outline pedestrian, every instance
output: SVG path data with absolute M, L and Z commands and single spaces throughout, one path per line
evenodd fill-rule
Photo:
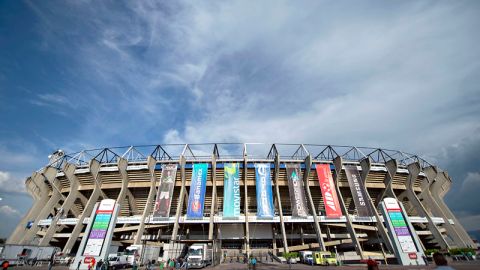
M 9 261 L 8 260 L 4 260 L 2 263 L 2 270 L 7 270 L 9 266 Z
M 96 261 L 94 257 L 93 256 L 90 262 L 90 268 L 88 269 L 92 270 L 95 269 Z
M 134 259 L 132 265 L 132 270 L 137 270 L 137 263 L 136 259 Z
M 160 261 L 159 265 L 159 269 L 162 270 L 164 269 L 164 264 L 163 260 L 161 261 Z
M 254 257 L 252 259 L 252 264 L 253 270 L 256 270 L 257 259 Z
M 53 266 L 54 262 L 54 253 L 52 253 L 52 254 L 49 261 L 48 266 L 48 270 L 51 270 Z
M 441 270 L 453 270 L 455 269 L 449 266 L 448 267 L 448 263 L 446 259 L 443 254 L 437 252 L 433 254 L 433 259 L 437 267 L 434 269 Z
M 101 270 L 103 265 L 103 259 L 99 259 L 101 260 L 97 263 L 96 268 L 96 270 Z
M 80 262 L 78 262 L 76 270 L 79 270 L 81 265 L 81 260 L 78 261 Z
M 370 257 L 369 258 L 367 261 L 367 269 L 370 270 L 378 270 L 378 263 Z
M 171 259 L 169 263 L 169 269 L 172 270 L 175 268 L 175 260 L 173 259 Z

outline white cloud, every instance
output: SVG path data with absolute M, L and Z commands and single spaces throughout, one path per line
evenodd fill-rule
M 4 171 L 0 171 L 0 191 L 9 192 L 22 193 L 26 193 L 26 191 L 24 181 L 18 178 L 14 177 L 8 172 Z
M 19 211 L 12 207 L 8 205 L 2 205 L 4 206 L 0 206 L 0 214 L 1 212 L 3 216 L 4 215 L 8 217 L 13 216 L 21 216 L 21 213 Z

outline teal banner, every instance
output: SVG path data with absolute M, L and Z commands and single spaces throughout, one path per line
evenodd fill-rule
M 240 206 L 241 198 L 240 193 L 239 170 L 239 163 L 225 163 L 224 166 L 224 190 L 223 213 L 223 217 L 233 217 L 235 218 L 240 216 Z

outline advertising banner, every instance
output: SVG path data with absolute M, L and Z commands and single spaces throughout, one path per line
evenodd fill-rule
M 385 207 L 388 214 L 388 219 L 390 220 L 393 227 L 394 234 L 398 240 L 398 241 L 403 252 L 408 253 L 413 252 L 417 252 L 417 249 L 413 239 L 410 231 L 407 225 L 403 212 L 400 207 L 397 200 L 393 198 L 385 198 L 384 201 Z
M 159 217 L 168 218 L 170 213 L 170 209 L 175 182 L 177 169 L 177 164 L 163 164 L 162 167 L 162 171 L 160 180 L 160 184 L 158 188 L 153 215 L 154 218 Z
M 357 213 L 359 217 L 368 217 L 372 216 L 372 212 L 370 208 L 370 204 L 367 204 L 366 201 L 368 197 L 367 196 L 363 181 L 362 181 L 358 170 L 356 166 L 346 165 L 345 167 L 345 171 L 351 191 L 354 202 L 357 209 Z
M 338 199 L 331 172 L 329 164 L 316 164 L 317 177 L 319 181 L 321 191 L 324 202 L 326 212 L 326 216 L 330 218 L 338 218 L 342 216 L 342 211 L 341 211 Z
M 239 170 L 239 163 L 225 163 L 224 166 L 224 190 L 223 213 L 223 217 L 240 217 L 240 206 L 241 200 L 240 193 Z
M 90 230 L 83 254 L 83 256 L 99 256 L 101 252 L 102 248 L 111 220 L 112 215 L 115 207 L 115 200 L 111 199 L 103 199 L 100 203 L 99 207 L 97 208 L 92 226 Z
M 300 164 L 286 164 L 286 168 L 288 181 L 289 191 L 292 209 L 292 217 L 297 218 L 306 218 L 307 216 L 306 198 L 305 194 L 304 185 L 300 168 Z
M 187 218 L 193 218 L 199 219 L 203 218 L 204 204 L 205 195 L 206 189 L 206 181 L 208 166 L 208 164 L 204 163 L 197 164 L 193 164 L 192 177 L 191 181 L 187 212 Z
M 274 218 L 274 209 L 272 193 L 272 188 L 270 168 L 270 164 L 260 163 L 255 164 L 256 182 L 257 211 L 257 218 Z

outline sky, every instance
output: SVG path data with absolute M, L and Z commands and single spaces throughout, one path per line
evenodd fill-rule
M 25 179 L 48 162 L 47 156 L 58 148 L 68 152 L 111 146 L 171 143 L 226 142 L 307 143 L 380 147 L 415 153 L 448 172 L 454 183 L 446 198 L 447 203 L 468 230 L 480 232 L 480 168 L 479 164 L 480 138 L 480 1 L 156 1 L 0 1 L 0 191 L 1 237 L 7 237 L 31 206 L 32 200 L 23 187 Z

